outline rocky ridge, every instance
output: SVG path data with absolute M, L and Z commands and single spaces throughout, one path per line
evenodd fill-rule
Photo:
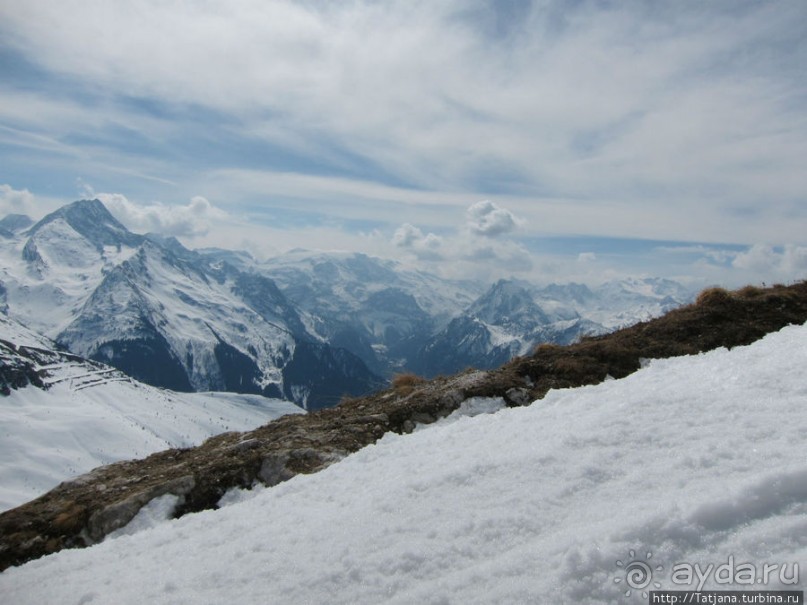
M 376 441 L 387 432 L 408 433 L 418 424 L 428 424 L 451 413 L 470 397 L 502 397 L 509 406 L 527 405 L 543 397 L 550 389 L 573 387 L 626 376 L 640 368 L 643 359 L 692 354 L 717 348 L 746 345 L 789 324 L 807 322 L 807 281 L 790 286 L 776 286 L 765 289 L 749 287 L 733 292 L 713 288 L 702 293 L 694 304 L 671 311 L 667 315 L 603 336 L 587 338 L 570 346 L 545 345 L 494 370 L 485 372 L 470 370 L 454 376 L 393 381 L 393 387 L 369 396 L 345 400 L 339 406 L 302 416 L 285 416 L 251 432 L 217 435 L 196 448 L 169 450 L 138 460 L 112 464 L 62 484 L 42 497 L 0 515 L 0 570 L 65 548 L 89 546 L 130 521 L 143 506 L 156 497 L 171 493 L 179 497 L 174 516 L 215 507 L 227 490 L 262 483 L 271 487 L 300 473 L 313 473 Z

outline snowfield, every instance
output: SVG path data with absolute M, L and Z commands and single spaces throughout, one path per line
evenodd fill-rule
M 108 463 L 136 458 L 174 447 L 190 447 L 222 432 L 252 430 L 284 414 L 305 412 L 289 401 L 231 393 L 180 393 L 151 387 L 131 379 L 109 367 L 102 369 L 81 362 L 65 362 L 49 368 L 49 389 L 45 391 L 33 386 L 11 391 L 9 396 L 0 398 L 0 512 L 32 500 L 64 481 Z M 0 338 L 21 345 L 53 350 L 55 344 L 18 323 L 0 315 Z
M 227 431 L 248 431 L 287 413 L 305 413 L 302 409 L 290 402 L 256 396 L 231 393 L 179 393 L 158 389 L 129 380 L 85 388 L 77 388 L 68 382 L 56 384 L 46 392 L 31 386 L 0 399 L 0 512 L 18 506 L 43 494 L 60 483 L 103 465 L 118 461 L 144 457 L 157 451 L 198 445 L 208 438 Z
M 452 419 L 405 436 L 391 435 L 315 475 L 299 476 L 274 488 L 231 495 L 222 509 L 186 516 L 83 550 L 64 551 L 0 574 L 0 591 L 6 603 L 238 604 L 377 603 L 647 603 L 642 593 L 659 585 L 667 590 L 697 588 L 680 582 L 682 565 L 712 570 L 700 587 L 727 590 L 748 589 L 749 567 L 759 571 L 754 588 L 804 590 L 807 557 L 807 326 L 791 326 L 750 346 L 651 363 L 626 379 L 552 393 L 532 406 Z M 646 562 L 653 573 L 650 584 L 629 586 L 629 566 Z M 730 563 L 745 570 L 727 579 L 713 571 Z

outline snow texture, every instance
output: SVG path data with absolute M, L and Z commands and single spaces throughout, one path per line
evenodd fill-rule
M 632 551 L 653 563 L 653 580 L 667 589 L 690 588 L 674 584 L 670 571 L 679 562 L 717 566 L 731 561 L 789 566 L 784 583 L 777 574 L 764 588 L 804 589 L 803 578 L 791 586 L 794 566 L 807 561 L 807 326 L 789 327 L 750 346 L 652 363 L 627 378 L 576 389 L 556 391 L 529 407 L 463 417 L 403 436 L 393 434 L 314 475 L 301 476 L 220 509 L 187 516 L 83 550 L 64 551 L 0 574 L 0 594 L 11 604 L 70 603 L 170 604 L 177 603 L 394 603 L 459 604 L 488 603 L 646 603 L 639 589 L 626 596 L 625 564 Z M 749 587 L 720 584 L 713 575 L 704 588 L 740 589 Z

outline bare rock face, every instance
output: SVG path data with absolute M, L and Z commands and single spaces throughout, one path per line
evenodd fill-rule
M 470 397 L 502 397 L 509 406 L 526 405 L 544 396 L 548 390 L 598 383 L 608 377 L 621 378 L 640 368 L 642 359 L 691 354 L 716 348 L 745 345 L 787 325 L 807 322 L 807 281 L 790 287 L 778 286 L 768 289 L 746 288 L 736 292 L 708 291 L 694 304 L 673 311 L 663 317 L 604 336 L 586 339 L 572 346 L 541 346 L 531 355 L 518 358 L 496 370 L 485 372 L 470 370 L 454 376 L 410 383 L 404 388 L 391 388 L 365 397 L 346 400 L 337 406 L 305 415 L 287 415 L 247 433 L 226 433 L 212 438 L 196 448 L 165 450 L 141 460 L 114 463 L 62 484 L 43 496 L 0 515 L 0 570 L 66 548 L 87 546 L 102 541 L 107 534 L 127 524 L 150 500 L 169 494 L 178 496 L 174 516 L 217 507 L 222 496 L 231 488 L 249 488 L 258 483 L 272 487 L 298 474 L 315 472 L 374 442 L 388 432 L 409 433 L 418 424 L 431 423 L 450 414 Z

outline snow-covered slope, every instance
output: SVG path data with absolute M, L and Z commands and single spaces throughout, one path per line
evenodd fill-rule
M 793 565 L 807 562 L 807 392 L 802 372 L 807 365 L 807 326 L 791 326 L 750 346 L 655 362 L 627 378 L 590 387 L 554 392 L 529 407 L 442 421 L 407 436 L 391 435 L 315 475 L 300 476 L 219 510 L 192 515 L 82 550 L 65 551 L 0 574 L 0 591 L 9 602 L 224 603 L 610 603 L 648 602 L 642 593 L 658 586 L 668 590 L 700 588 L 696 582 L 684 586 L 681 564 L 709 571 L 702 588 L 746 590 L 751 566 L 756 589 L 804 589 L 805 582 Z M 636 566 L 645 563 L 652 576 L 647 583 L 637 583 Z M 742 561 L 743 575 L 724 573 L 730 563 L 736 568 Z M 152 512 L 168 512 L 172 502 L 162 502 Z
M 250 430 L 284 414 L 303 412 L 299 407 L 288 401 L 228 393 L 178 393 L 154 388 L 133 380 L 113 368 L 55 350 L 53 343 L 0 314 L 0 365 L 6 374 L 11 368 L 24 366 L 46 389 L 31 385 L 7 390 L 9 394 L 0 398 L 0 511 L 19 505 L 40 495 L 65 480 L 111 462 L 139 457 L 167 448 L 197 445 L 210 436 L 229 430 Z

